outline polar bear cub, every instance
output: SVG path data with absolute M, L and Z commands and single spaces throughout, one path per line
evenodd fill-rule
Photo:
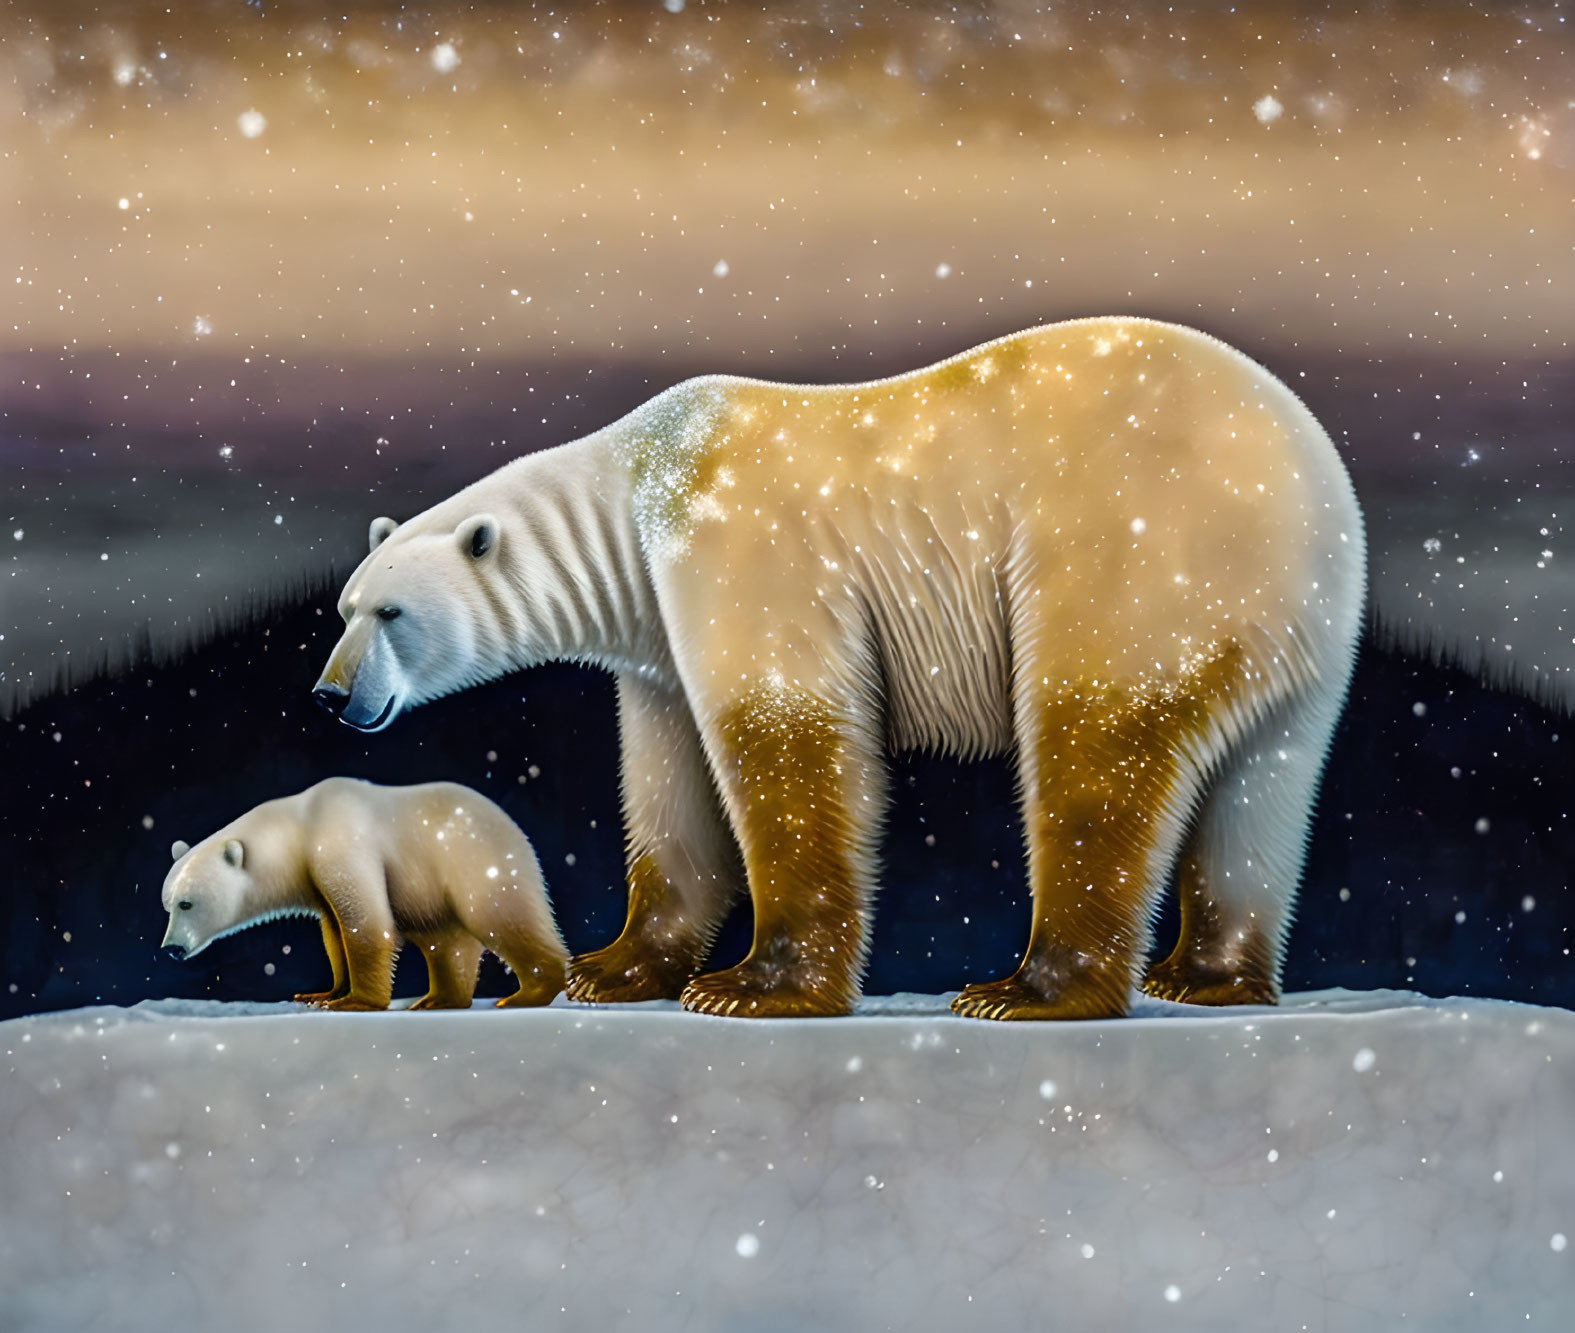
M 537 858 L 527 838 L 500 808 L 473 790 L 449 782 L 390 788 L 347 778 L 331 778 L 298 794 L 263 803 L 194 846 L 177 841 L 161 900 L 171 919 L 162 946 L 175 959 L 194 957 L 215 940 L 261 922 L 289 915 L 318 916 L 333 976 L 332 990 L 294 998 L 335 1010 L 384 1010 L 390 1002 L 394 967 L 403 938 L 419 946 L 427 962 L 430 988 L 413 1009 L 459 1008 L 471 1005 L 482 950 L 491 949 L 514 971 L 521 988 L 499 1006 L 544 1006 L 563 988 L 567 953 L 551 913 Z

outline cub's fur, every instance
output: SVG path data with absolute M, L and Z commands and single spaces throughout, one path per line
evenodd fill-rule
M 521 984 L 518 993 L 497 1002 L 506 1006 L 547 1004 L 563 987 L 566 953 L 552 917 L 537 859 L 526 837 L 501 809 L 475 791 L 448 782 L 396 788 L 336 777 L 293 796 L 261 804 L 192 848 L 177 841 L 162 897 L 171 918 L 163 946 L 177 957 L 192 957 L 218 938 L 281 915 L 318 916 L 334 980 L 329 992 L 295 997 L 331 1009 L 383 1009 L 389 1005 L 393 971 L 402 936 L 419 946 L 428 964 L 429 988 L 416 1009 L 469 1007 L 484 947 L 509 964 Z

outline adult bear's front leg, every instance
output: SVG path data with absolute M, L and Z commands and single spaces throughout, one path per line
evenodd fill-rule
M 754 947 L 737 967 L 696 977 L 682 992 L 686 1009 L 719 1015 L 765 1017 L 847 1014 L 857 998 L 865 951 L 875 835 L 884 802 L 883 762 L 872 739 L 873 723 L 855 707 L 834 708 L 806 689 L 764 682 L 713 711 L 706 733 L 743 853 L 755 919 Z
M 566 991 L 571 999 L 604 1004 L 677 997 L 702 964 L 740 882 L 737 850 L 723 815 L 688 702 L 682 692 L 627 673 L 618 677 L 623 796 L 627 842 L 629 906 L 625 929 L 614 943 L 571 960 Z

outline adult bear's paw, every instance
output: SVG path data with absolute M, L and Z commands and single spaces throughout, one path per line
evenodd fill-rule
M 323 1010 L 337 1012 L 361 1012 L 382 1011 L 388 1008 L 387 1000 L 380 1001 L 352 994 L 325 1001 L 316 1007 Z
M 1179 952 L 1149 968 L 1141 989 L 1155 998 L 1198 1005 L 1274 1005 L 1278 1003 L 1278 992 L 1271 973 L 1264 967 L 1238 963 L 1234 966 L 1191 952 L 1183 954 Z
M 683 990 L 681 1001 L 684 1008 L 695 1012 L 734 1017 L 811 1017 L 841 1015 L 851 1012 L 851 999 L 806 981 L 800 970 L 755 960 L 747 960 L 733 968 L 696 977 Z
M 1067 985 L 1050 994 L 1031 984 L 1020 973 L 994 982 L 968 985 L 954 998 L 950 1007 L 961 1016 L 994 1020 L 1074 1020 L 1119 1017 L 1126 1014 L 1125 987 L 1082 984 Z
M 660 999 L 678 999 L 698 966 L 685 957 L 661 954 L 648 943 L 621 938 L 605 948 L 573 958 L 569 964 L 565 992 L 570 999 L 586 1003 L 621 1003 Z

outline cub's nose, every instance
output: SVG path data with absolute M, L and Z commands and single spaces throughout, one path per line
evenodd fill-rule
M 171 959 L 178 961 L 184 960 L 187 955 L 187 950 L 184 945 L 176 944 L 170 944 L 163 947 L 165 952 Z
M 315 701 L 337 717 L 342 713 L 350 698 L 349 692 L 339 685 L 321 680 L 313 690 L 312 696 Z

